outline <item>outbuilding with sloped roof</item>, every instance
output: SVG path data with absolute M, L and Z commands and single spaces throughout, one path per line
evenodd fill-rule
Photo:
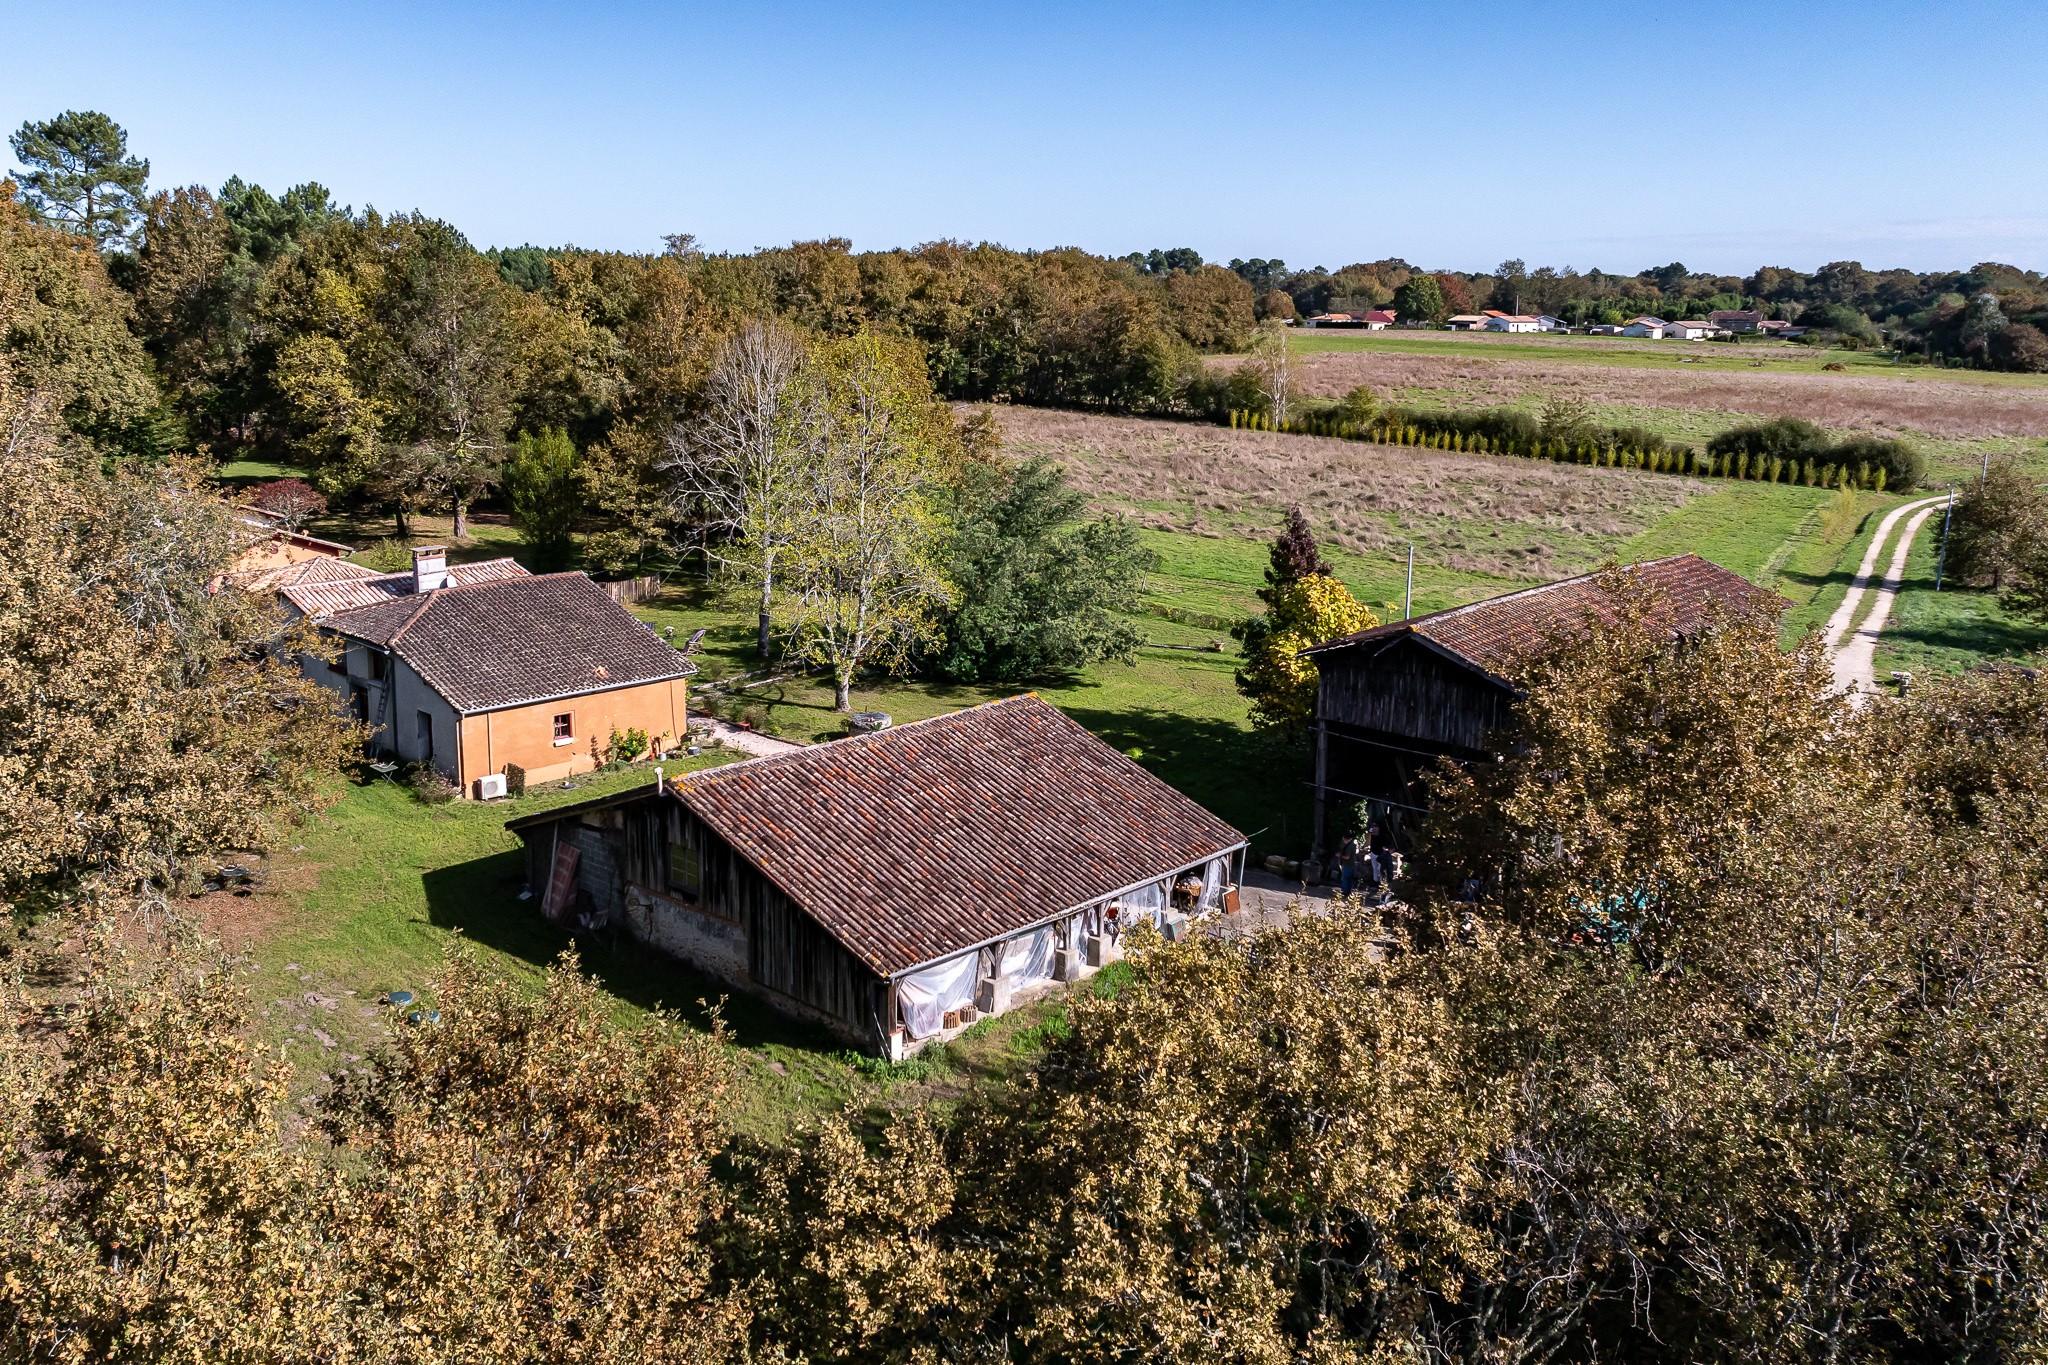
M 524 842 L 539 911 L 558 922 L 621 924 L 630 934 L 865 1048 L 894 1058 L 1115 958 L 1130 928 L 1142 920 L 1171 935 L 1196 917 L 1228 910 L 1241 870 L 1245 836 L 1038 697 L 1027 694 L 906 725 L 703 771 L 508 822 Z
M 1331 810 L 1367 802 L 1376 820 L 1395 826 L 1410 824 L 1425 809 L 1418 778 L 1443 758 L 1464 762 L 1484 756 L 1489 736 L 1507 727 L 1522 689 L 1518 680 L 1524 666 L 1543 652 L 1596 625 L 1615 605 L 1612 585 L 1597 571 L 1320 642 L 1302 652 L 1319 670 L 1315 723 L 1315 843 L 1320 856 L 1334 833 Z M 1784 599 L 1697 555 L 1689 553 L 1612 569 L 1647 598 L 1647 622 L 1679 639 L 1731 616 L 1758 611 L 1777 613 L 1789 604 Z
M 687 732 L 687 681 L 697 666 L 580 572 L 530 575 L 523 570 L 466 578 L 448 567 L 438 547 L 421 547 L 412 573 L 287 588 L 318 608 L 329 595 L 348 605 L 309 614 L 333 648 L 333 657 L 302 656 L 302 671 L 339 694 L 370 731 L 370 752 L 439 769 L 466 795 L 488 794 L 502 777 L 507 787 L 568 777 L 618 758 L 636 758 L 682 741 Z

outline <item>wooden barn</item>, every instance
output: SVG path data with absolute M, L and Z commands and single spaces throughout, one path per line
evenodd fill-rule
M 621 925 L 631 935 L 874 1052 L 899 1059 L 931 1040 L 1114 960 L 1126 930 L 1143 919 L 1174 936 L 1193 918 L 1232 907 L 1246 838 L 1035 696 L 1020 696 L 888 730 L 720 767 L 508 822 L 527 847 L 529 883 L 550 919 Z
M 1514 680 L 1522 663 L 1553 641 L 1585 629 L 1609 604 L 1608 592 L 1597 572 L 1342 636 L 1303 651 L 1317 666 L 1315 825 L 1317 854 L 1329 846 L 1330 811 L 1366 800 L 1396 828 L 1423 809 L 1417 776 L 1443 756 L 1464 762 L 1481 756 L 1489 733 L 1505 727 L 1521 690 Z M 1719 614 L 1783 609 L 1785 600 L 1695 555 L 1686 554 L 1623 567 L 1652 596 L 1651 621 L 1678 638 L 1707 626 Z

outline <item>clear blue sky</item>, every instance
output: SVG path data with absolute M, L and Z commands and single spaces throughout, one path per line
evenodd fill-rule
M 69 108 L 101 108 L 125 125 L 158 186 L 245 177 L 275 189 L 314 178 L 352 205 L 423 210 L 456 223 L 480 245 L 532 243 L 652 250 L 666 232 L 693 231 L 708 248 L 737 250 L 835 234 L 872 249 L 945 237 L 1112 252 L 1189 244 L 1211 259 L 1277 255 L 1296 267 L 1398 256 L 1438 268 L 1487 269 L 1503 258 L 1630 271 L 1670 261 L 1727 272 L 1857 257 L 1870 267 L 1951 268 L 1990 258 L 2048 270 L 2048 4 L 2034 3 L 1523 3 L 818 5 L 290 3 L 0 0 L 0 120 L 7 128 Z

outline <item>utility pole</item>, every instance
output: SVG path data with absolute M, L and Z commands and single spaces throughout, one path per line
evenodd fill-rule
M 1949 491 L 1949 498 L 1945 508 L 1941 545 L 1938 554 L 1936 583 L 1934 589 L 1937 593 L 1941 590 L 1945 565 L 1945 558 L 1954 502 L 1954 489 L 1952 485 Z
M 1412 618 L 1412 600 L 1414 569 L 1414 545 L 1410 541 L 1407 552 L 1407 563 L 1406 586 L 1404 597 L 1404 620 Z

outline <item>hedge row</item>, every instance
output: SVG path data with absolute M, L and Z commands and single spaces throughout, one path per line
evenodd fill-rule
M 1654 444 L 1613 444 L 1589 438 L 1570 440 L 1537 436 L 1519 439 L 1453 429 L 1433 429 L 1403 421 L 1355 423 L 1319 416 L 1276 422 L 1265 413 L 1232 409 L 1227 422 L 1233 428 L 1286 432 L 1383 444 L 1472 453 L 1509 455 L 1553 462 L 1816 487 L 1849 487 L 1877 491 L 1898 486 L 1885 458 L 1829 458 L 1828 453 L 1799 456 L 1779 456 L 1739 449 L 1719 455 L 1673 446 L 1653 436 Z M 1860 453 L 1872 447 L 1853 438 L 1839 449 Z

